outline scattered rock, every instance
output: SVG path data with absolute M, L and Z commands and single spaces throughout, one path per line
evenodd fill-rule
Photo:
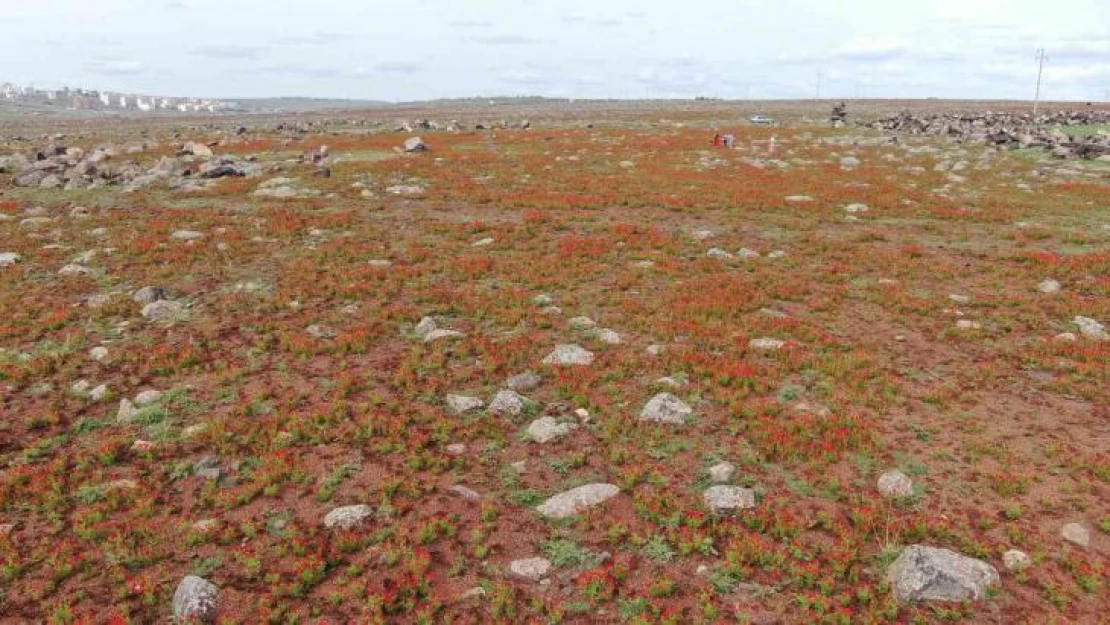
M 67 277 L 88 276 L 92 271 L 87 267 L 77 264 L 67 264 L 58 271 L 58 275 Z
M 151 321 L 171 321 L 183 319 L 187 313 L 184 305 L 177 301 L 171 300 L 159 300 L 144 306 L 141 310 L 141 315 L 145 318 Z
M 734 258 L 732 254 L 720 248 L 712 248 L 707 252 L 707 256 L 711 258 L 722 259 L 726 260 Z
M 549 416 L 545 416 L 535 420 L 527 428 L 526 433 L 533 441 L 543 444 L 562 437 L 567 434 L 577 426 L 573 423 L 561 422 L 554 418 Z
M 1067 541 L 1084 548 L 1089 547 L 1091 540 L 1090 531 L 1084 525 L 1077 523 L 1068 523 L 1062 527 L 1061 536 Z
M 485 405 L 484 401 L 479 398 L 454 394 L 449 394 L 446 398 L 446 402 L 451 411 L 457 414 L 463 414 L 480 409 Z
M 182 580 L 174 593 L 173 602 L 173 611 L 175 619 L 181 623 L 197 622 L 212 623 L 216 621 L 219 592 L 219 588 L 210 582 L 197 576 L 189 575 Z
M 731 462 L 723 461 L 709 468 L 708 473 L 711 481 L 716 484 L 726 484 L 731 481 L 737 470 L 735 466 Z
M 896 498 L 907 497 L 913 495 L 913 484 L 911 479 L 899 470 L 891 470 L 882 474 L 878 481 L 878 489 L 881 495 L 886 498 Z
M 753 260 L 762 256 L 759 252 L 745 247 L 746 248 L 741 248 L 737 251 L 736 256 L 743 260 Z
M 755 491 L 749 488 L 727 485 L 716 485 L 710 487 L 704 492 L 703 497 L 706 505 L 714 514 L 728 514 L 740 510 L 755 508 Z
M 1047 279 L 1038 284 L 1038 290 L 1043 293 L 1049 294 L 1054 293 L 1058 293 L 1061 289 L 1061 284 L 1057 280 L 1051 279 Z
M 596 327 L 596 322 L 588 317 L 580 316 L 569 319 L 568 323 L 572 329 L 579 330 L 589 330 Z
M 887 580 L 891 584 L 896 601 L 904 602 L 935 601 L 961 602 L 978 600 L 985 597 L 987 588 L 997 585 L 1000 580 L 997 570 L 988 563 L 962 555 L 950 550 L 920 545 L 907 546 L 888 571 Z
M 771 351 L 778 350 L 785 346 L 785 341 L 779 339 L 769 338 L 756 338 L 749 341 L 748 345 L 753 349 L 764 351 Z
M 117 422 L 123 424 L 130 423 L 138 411 L 130 400 L 125 398 L 121 399 L 117 413 Z
M 109 351 L 106 347 L 102 346 L 98 346 L 90 349 L 89 354 L 89 358 L 97 362 L 102 362 L 108 358 Z
M 354 505 L 344 506 L 333 509 L 327 513 L 324 519 L 324 524 L 326 528 L 331 529 L 346 530 L 358 528 L 367 522 L 374 514 L 373 510 L 369 505 Z
M 596 483 L 578 487 L 553 496 L 535 508 L 537 512 L 546 517 L 556 519 L 564 519 L 581 513 L 614 497 L 620 493 L 620 489 L 615 485 L 604 483 Z
M 165 288 L 158 286 L 146 286 L 137 290 L 132 294 L 132 298 L 136 303 L 144 305 L 158 301 L 170 299 L 170 292 Z
M 551 570 L 552 566 L 551 562 L 545 558 L 537 557 L 532 558 L 520 559 L 512 561 L 509 568 L 512 575 L 519 578 L 531 581 L 538 581 L 547 576 Z
M 551 353 L 544 358 L 542 362 L 546 365 L 565 366 L 587 366 L 593 363 L 595 357 L 593 353 L 577 345 L 571 344 L 563 344 L 557 346 Z
M 187 230 L 178 230 L 171 233 L 171 238 L 176 240 L 189 241 L 196 240 L 204 237 L 203 233 L 197 231 Z
M 180 152 L 183 155 L 191 155 L 203 158 L 209 158 L 213 156 L 213 151 L 206 145 L 192 141 L 188 141 L 183 146 Z
M 600 329 L 596 331 L 595 336 L 601 342 L 612 345 L 617 345 L 622 343 L 622 337 L 616 332 L 610 329 Z
M 506 386 L 511 390 L 523 393 L 533 391 L 541 385 L 542 381 L 542 377 L 532 371 L 528 371 L 510 377 L 507 382 Z
M 435 329 L 424 336 L 423 341 L 426 343 L 430 343 L 441 340 L 448 339 L 455 339 L 465 337 L 464 333 L 455 330 L 445 329 Z
M 159 401 L 163 394 L 161 391 L 150 389 L 141 392 L 135 396 L 134 401 L 135 405 L 140 406 L 145 406 L 153 404 Z
M 428 151 L 428 147 L 420 137 L 411 137 L 404 142 L 404 151 L 410 153 L 423 152 Z
M 511 390 L 502 390 L 497 393 L 489 404 L 488 413 L 501 416 L 516 416 L 520 414 L 525 410 L 527 403 L 526 398 Z
M 337 336 L 337 332 L 332 328 L 326 325 L 320 324 L 313 324 L 306 327 L 306 332 L 313 337 L 321 339 L 332 339 Z
M 1014 571 L 1020 571 L 1026 569 L 1032 565 L 1032 559 L 1025 553 L 1018 550 L 1008 550 L 1003 555 L 1003 563 L 1007 570 Z
M 970 320 L 965 319 L 961 319 L 956 322 L 957 328 L 963 330 L 974 330 L 981 329 L 982 327 L 981 323 Z
M 639 417 L 641 421 L 645 421 L 669 424 L 684 424 L 693 413 L 693 409 L 676 396 L 670 393 L 661 393 L 656 395 L 644 406 Z
M 21 262 L 22 258 L 19 254 L 12 252 L 4 252 L 0 254 L 0 267 L 9 266 Z
M 454 485 L 448 488 L 448 491 L 453 494 L 468 500 L 478 500 L 482 498 L 481 494 L 465 486 L 459 485 Z
M 1076 316 L 1073 321 L 1079 328 L 1081 334 L 1093 340 L 1100 341 L 1104 341 L 1110 339 L 1110 335 L 1108 335 L 1103 325 L 1095 320 L 1087 317 L 1080 316 Z

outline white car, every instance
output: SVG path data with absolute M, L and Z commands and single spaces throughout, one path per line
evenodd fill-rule
M 770 125 L 774 123 L 774 121 L 772 118 L 762 115 L 756 115 L 750 118 L 750 122 L 754 124 L 761 125 Z

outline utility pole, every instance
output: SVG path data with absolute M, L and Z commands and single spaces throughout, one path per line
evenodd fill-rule
M 822 70 L 818 70 L 817 75 L 816 96 L 815 100 L 821 100 L 821 86 L 823 74 Z
M 1033 115 L 1036 116 L 1038 110 L 1039 104 L 1041 84 L 1043 71 L 1043 67 L 1045 59 L 1045 50 L 1042 48 L 1038 50 L 1038 74 L 1033 111 Z

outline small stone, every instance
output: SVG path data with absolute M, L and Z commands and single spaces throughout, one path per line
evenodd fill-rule
M 972 299 L 968 296 L 960 294 L 949 294 L 948 298 L 952 301 L 961 304 L 968 304 Z
M 595 357 L 593 353 L 577 345 L 571 344 L 559 345 L 541 361 L 546 365 L 567 366 L 587 366 L 593 363 Z
M 109 353 L 108 349 L 103 346 L 98 346 L 90 349 L 89 354 L 89 358 L 97 362 L 102 362 L 108 357 Z
M 751 260 L 762 257 L 759 252 L 745 247 L 738 250 L 736 254 L 739 259 L 746 260 Z
M 763 337 L 765 338 L 756 338 L 749 341 L 748 345 L 753 349 L 764 351 L 773 351 L 778 350 L 785 346 L 785 341 L 779 339 Z
M 78 394 L 83 393 L 88 390 L 90 384 L 87 380 L 83 379 L 74 383 L 71 387 L 71 391 Z
M 146 305 L 141 310 L 141 315 L 145 318 L 151 321 L 170 321 L 182 319 L 186 316 L 186 310 L 183 304 L 179 302 L 171 300 L 159 300 Z
M 421 319 L 414 329 L 414 333 L 417 337 L 422 339 L 435 330 L 439 328 L 434 318 L 427 316 Z
M 88 276 L 92 271 L 87 267 L 77 264 L 67 264 L 58 271 L 58 275 L 67 277 Z
M 154 443 L 150 441 L 140 439 L 133 442 L 131 450 L 135 452 L 142 453 L 153 451 L 155 447 Z
M 94 401 L 102 401 L 108 396 L 109 390 L 106 384 L 100 384 L 92 389 L 89 393 L 89 397 Z
M 891 470 L 882 474 L 878 481 L 878 489 L 881 495 L 886 498 L 896 498 L 907 497 L 913 495 L 913 487 L 912 480 L 902 472 L 897 470 Z
M 337 337 L 337 332 L 332 328 L 326 325 L 320 324 L 313 324 L 306 327 L 306 332 L 313 337 L 321 339 L 331 339 Z
M 1104 341 L 1110 338 L 1102 324 L 1091 318 L 1080 316 L 1076 316 L 1073 321 L 1079 328 L 1081 334 L 1090 339 L 1100 341 Z
M 902 602 L 936 601 L 959 602 L 980 600 L 985 597 L 987 588 L 997 585 L 1000 580 L 997 570 L 988 563 L 962 555 L 950 550 L 920 545 L 913 545 L 906 548 L 888 570 L 887 579 L 891 585 L 895 599 Z
M 1074 333 L 1067 332 L 1058 334 L 1054 337 L 1056 341 L 1069 342 L 1074 342 L 1078 340 L 1078 336 Z
M 0 267 L 9 266 L 21 262 L 22 258 L 19 254 L 12 252 L 4 252 L 0 254 Z
M 157 301 L 169 299 L 170 294 L 168 290 L 159 286 L 146 286 L 137 290 L 132 294 L 132 298 L 136 303 L 144 305 L 152 303 Z
M 1003 555 L 1003 562 L 1007 570 L 1014 571 L 1020 571 L 1025 569 L 1032 565 L 1032 561 L 1026 553 L 1018 550 L 1008 550 Z
M 459 485 L 454 485 L 448 488 L 448 491 L 458 496 L 468 500 L 478 500 L 483 497 L 477 492 L 465 486 Z
M 723 249 L 719 248 L 712 248 L 706 252 L 707 257 L 725 260 L 733 258 L 733 254 Z
M 614 497 L 620 493 L 620 489 L 615 485 L 603 483 L 596 483 L 578 487 L 553 496 L 536 507 L 537 512 L 546 517 L 556 519 L 564 519 L 577 515 Z
M 512 561 L 509 568 L 512 575 L 519 578 L 531 581 L 537 581 L 547 576 L 552 567 L 551 562 L 544 558 L 537 557 L 533 558 L 521 559 Z
M 527 371 L 510 377 L 507 382 L 506 386 L 513 391 L 522 392 L 526 392 L 533 391 L 541 385 L 542 379 L 539 375 L 531 371 Z
M 456 414 L 463 414 L 480 409 L 485 405 L 485 402 L 479 398 L 453 394 L 449 394 L 446 398 L 446 402 L 449 408 Z
M 680 425 L 685 423 L 693 413 L 693 409 L 673 394 L 667 393 L 661 393 L 654 396 L 644 407 L 639 417 L 641 421 Z
M 555 440 L 564 436 L 576 427 L 573 423 L 561 422 L 552 417 L 546 416 L 535 420 L 527 428 L 526 433 L 533 441 L 542 444 Z
M 194 622 L 211 623 L 216 622 L 219 588 L 210 582 L 202 578 L 190 575 L 185 577 L 180 583 L 174 594 L 173 601 L 173 611 L 176 621 L 182 623 Z
M 970 320 L 964 319 L 959 319 L 956 324 L 957 328 L 963 330 L 974 330 L 981 329 L 982 327 L 981 323 Z
M 160 400 L 163 394 L 161 391 L 150 389 L 141 392 L 135 396 L 134 403 L 138 406 L 145 406 L 150 405 Z
M 653 357 L 657 357 L 661 355 L 665 348 L 660 345 L 654 344 L 648 346 L 645 350 L 646 354 Z
M 471 246 L 478 247 L 482 247 L 492 245 L 496 239 L 487 237 L 474 242 Z
M 202 534 L 206 534 L 219 528 L 221 524 L 219 520 L 215 519 L 203 519 L 197 521 L 192 524 L 192 529 Z
M 1069 523 L 1064 525 L 1061 531 L 1061 536 L 1067 541 L 1084 548 L 1089 547 L 1091 540 L 1090 532 L 1084 525 L 1077 523 Z
M 516 416 L 522 413 L 527 405 L 527 401 L 524 397 L 512 390 L 502 390 L 497 393 L 489 404 L 488 413 L 501 416 Z
M 578 316 L 570 319 L 568 322 L 571 328 L 577 330 L 587 330 L 595 328 L 597 323 L 588 317 Z
M 621 344 L 622 338 L 618 333 L 610 329 L 601 329 L 596 332 L 595 337 L 600 341 L 607 344 L 614 345 Z
M 457 597 L 456 601 L 461 602 L 468 601 L 485 597 L 487 593 L 484 588 L 480 586 L 476 586 L 464 592 Z
M 547 294 L 538 294 L 532 298 L 532 302 L 534 305 L 542 307 L 551 306 L 554 302 L 553 298 Z
M 117 422 L 125 424 L 131 422 L 137 412 L 137 410 L 130 400 L 125 398 L 121 399 L 117 413 Z
M 703 495 L 705 503 L 714 514 L 726 514 L 741 510 L 755 508 L 755 491 L 749 488 L 726 485 L 716 485 L 707 489 Z
M 865 204 L 859 203 L 853 203 L 848 205 L 844 209 L 846 213 L 853 214 L 860 213 L 870 211 L 869 207 Z
M 361 504 L 338 507 L 328 512 L 324 519 L 324 526 L 329 529 L 347 530 L 359 527 L 366 523 L 373 515 L 373 510 L 370 506 Z
M 1053 279 L 1047 279 L 1038 284 L 1038 289 L 1040 292 L 1048 294 L 1057 293 L 1061 290 L 1061 283 Z
M 425 335 L 423 338 L 423 343 L 431 343 L 436 341 L 461 338 L 465 336 L 463 333 L 455 330 L 445 329 L 435 329 Z
M 709 468 L 708 473 L 711 481 L 716 484 L 727 484 L 735 474 L 737 469 L 732 463 L 725 461 L 717 464 Z
M 189 230 L 178 230 L 171 233 L 171 238 L 176 240 L 189 241 L 200 239 L 205 235 L 201 232 Z
M 453 443 L 445 446 L 445 452 L 451 455 L 456 456 L 462 455 L 466 453 L 467 449 L 466 445 L 462 443 Z

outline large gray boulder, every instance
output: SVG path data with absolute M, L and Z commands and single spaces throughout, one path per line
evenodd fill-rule
M 216 619 L 219 594 L 219 588 L 210 582 L 197 576 L 189 575 L 182 580 L 174 593 L 173 602 L 173 609 L 175 620 L 182 623 L 189 622 L 214 623 Z
M 536 510 L 543 516 L 554 519 L 565 519 L 579 514 L 616 496 L 621 490 L 613 484 L 597 483 L 578 487 L 553 496 L 537 506 Z
M 958 602 L 979 600 L 985 597 L 987 589 L 998 584 L 1000 580 L 998 571 L 991 565 L 983 561 L 965 556 L 950 550 L 920 545 L 907 546 L 887 572 L 887 580 L 891 585 L 896 600 L 903 602 L 937 601 Z
M 528 426 L 526 432 L 529 438 L 536 442 L 541 444 L 549 442 L 565 436 L 576 427 L 576 424 L 568 422 L 562 422 L 550 416 L 546 416 L 535 420 Z
M 709 488 L 704 492 L 703 497 L 707 507 L 715 514 L 723 515 L 732 513 L 741 510 L 754 508 L 756 504 L 754 489 L 728 485 L 717 485 Z
M 363 525 L 372 517 L 374 513 L 372 508 L 367 505 L 350 505 L 336 508 L 330 511 L 325 515 L 324 524 L 326 528 L 342 530 L 354 529 Z

